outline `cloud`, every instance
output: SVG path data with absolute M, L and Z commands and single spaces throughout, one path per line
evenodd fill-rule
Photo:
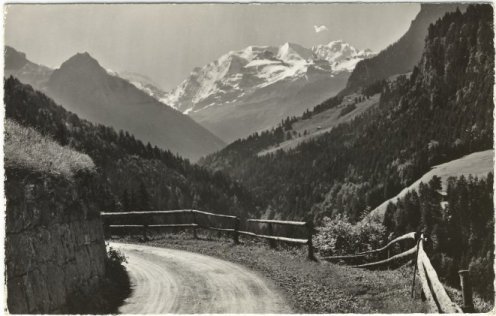
M 325 31 L 328 31 L 328 28 L 324 25 L 319 25 L 321 26 L 314 25 L 315 32 L 318 33 Z

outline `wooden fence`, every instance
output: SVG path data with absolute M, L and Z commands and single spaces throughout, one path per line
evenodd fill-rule
M 103 219 L 105 235 L 108 237 L 113 229 L 142 229 L 143 239 L 147 240 L 147 234 L 150 229 L 173 228 L 192 228 L 194 238 L 197 238 L 197 230 L 199 228 L 230 233 L 235 244 L 239 244 L 239 235 L 242 235 L 265 239 L 269 240 L 269 245 L 274 248 L 276 247 L 275 242 L 279 241 L 288 243 L 299 244 L 305 244 L 308 248 L 308 258 L 315 260 L 312 241 L 314 230 L 313 223 L 309 222 L 286 221 L 255 219 L 247 219 L 245 225 L 247 228 L 249 223 L 254 223 L 263 224 L 268 226 L 268 230 L 266 234 L 257 233 L 246 230 L 240 230 L 240 220 L 237 216 L 211 213 L 197 210 L 174 210 L 170 211 L 154 211 L 132 212 L 102 212 L 101 215 Z M 274 225 L 284 225 L 288 226 L 301 227 L 306 229 L 306 238 L 294 238 L 282 236 L 278 236 L 274 234 Z M 219 227 L 204 223 L 198 216 L 203 216 L 226 219 L 230 222 L 227 223 L 228 227 Z M 166 224 L 157 224 L 157 217 L 166 218 L 178 215 L 184 215 L 188 217 L 191 222 L 185 223 L 172 223 L 169 219 Z M 122 223 L 123 219 L 132 223 Z
M 443 313 L 461 313 L 462 309 L 454 303 L 451 300 L 442 284 L 439 280 L 437 274 L 424 250 L 424 243 L 425 239 L 422 234 L 417 243 L 418 245 L 418 250 L 416 264 L 423 292 L 429 308 L 429 311 Z
M 369 255 L 381 253 L 388 251 L 387 259 L 370 262 L 353 266 L 359 268 L 375 268 L 387 266 L 400 262 L 404 262 L 408 259 L 414 257 L 415 266 L 414 277 L 418 271 L 418 274 L 423 293 L 425 297 L 429 311 L 433 313 L 460 313 L 464 311 L 473 312 L 472 294 L 467 270 L 460 271 L 460 275 L 464 305 L 463 310 L 451 300 L 447 293 L 429 259 L 424 249 L 424 243 L 426 240 L 422 233 L 419 237 L 414 233 L 408 233 L 392 240 L 385 246 L 381 248 L 352 255 L 323 257 L 322 259 L 329 261 L 337 261 L 341 260 L 346 261 L 366 258 Z M 399 242 L 405 240 L 411 240 L 415 242 L 415 246 L 407 250 L 393 256 L 388 255 L 391 247 Z
M 357 259 L 365 260 L 368 257 L 372 255 L 379 255 L 383 253 L 387 255 L 386 259 L 381 260 L 373 262 L 366 263 L 358 265 L 354 265 L 355 267 L 364 268 L 377 268 L 382 267 L 389 266 L 396 263 L 401 262 L 411 257 L 416 253 L 417 247 L 416 245 L 413 247 L 397 255 L 391 256 L 391 248 L 399 243 L 399 242 L 407 240 L 411 240 L 413 245 L 415 242 L 415 233 L 409 233 L 396 238 L 383 247 L 378 249 L 367 251 L 352 255 L 338 256 L 333 256 L 323 257 L 322 259 L 329 261 L 357 261 Z

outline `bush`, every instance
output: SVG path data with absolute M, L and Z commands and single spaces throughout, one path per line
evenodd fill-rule
M 325 217 L 323 220 L 324 225 L 319 228 L 319 232 L 315 237 L 315 245 L 321 255 L 337 255 L 352 254 L 377 248 L 382 246 L 385 241 L 385 235 L 386 229 L 382 224 L 375 222 L 370 222 L 364 223 L 360 222 L 355 225 L 351 224 L 346 216 L 339 215 L 332 219 Z
M 129 276 L 123 263 L 127 263 L 126 257 L 119 251 L 109 246 L 107 247 L 107 255 L 105 263 L 106 265 L 106 271 L 104 283 L 101 289 L 101 294 L 102 298 L 105 303 L 105 309 L 98 312 L 102 313 L 117 313 L 119 308 L 131 292 L 130 281 Z
M 79 290 L 74 292 L 71 296 L 68 297 L 67 305 L 63 312 L 70 314 L 116 314 L 119 308 L 131 292 L 130 281 L 129 277 L 123 263 L 127 262 L 125 256 L 117 250 L 111 247 L 107 247 L 107 256 L 105 262 L 106 269 L 105 276 L 102 280 L 99 288 L 89 295 Z
M 107 256 L 106 261 L 107 267 L 114 267 L 121 266 L 124 264 L 122 263 L 127 263 L 127 260 L 125 256 L 119 251 L 109 246 L 107 250 Z

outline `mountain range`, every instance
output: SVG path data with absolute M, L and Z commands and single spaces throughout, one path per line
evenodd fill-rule
M 343 92 L 319 104 L 299 117 L 287 118 L 270 130 L 256 133 L 232 143 L 220 151 L 200 160 L 200 164 L 213 170 L 225 172 L 240 181 L 253 193 L 255 200 L 265 203 L 261 208 L 267 210 L 267 217 L 299 218 L 344 215 L 354 221 L 415 181 L 432 166 L 452 160 L 473 152 L 491 149 L 492 143 L 493 119 L 492 87 L 494 80 L 494 55 L 491 11 L 489 6 L 475 6 L 465 12 L 456 9 L 443 15 L 442 19 L 424 25 L 426 32 L 421 59 L 404 74 L 391 72 L 388 78 L 360 87 L 354 92 Z M 407 46 L 412 37 L 399 39 Z M 423 11 L 438 7 L 423 6 Z
M 349 75 L 359 61 L 375 55 L 369 50 L 359 50 L 342 41 L 333 41 L 325 45 L 318 45 L 309 49 L 295 43 L 286 43 L 278 47 L 272 46 L 250 46 L 242 50 L 229 52 L 216 60 L 202 67 L 195 68 L 181 84 L 161 98 L 162 101 L 187 114 L 225 141 L 230 142 L 253 132 L 270 128 L 288 116 L 299 115 L 308 108 L 334 95 L 345 87 Z
M 124 79 L 108 72 L 92 57 L 87 53 L 78 53 L 67 60 L 57 69 L 53 70 L 33 63 L 26 59 L 25 55 L 8 46 L 6 50 L 5 76 L 11 75 L 43 92 L 70 111 L 93 122 L 107 125 L 130 132 L 139 139 L 172 151 L 192 160 L 196 160 L 202 156 L 222 148 L 226 144 L 209 131 L 185 115 L 160 102 Z

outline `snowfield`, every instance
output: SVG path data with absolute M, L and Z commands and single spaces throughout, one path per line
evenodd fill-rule
M 190 107 L 196 112 L 202 110 L 205 102 L 214 96 L 231 90 L 235 87 L 242 87 L 235 99 L 240 97 L 241 92 L 249 93 L 255 91 L 259 88 L 266 87 L 288 78 L 295 80 L 315 70 L 326 73 L 329 78 L 339 72 L 351 72 L 359 61 L 376 55 L 371 50 L 359 50 L 347 43 L 339 40 L 323 45 L 318 45 L 309 49 L 295 43 L 285 43 L 279 47 L 271 46 L 250 46 L 242 50 L 230 52 L 201 68 L 196 68 L 191 72 L 190 76 L 163 98 L 164 102 L 184 112 L 191 113 Z M 226 102 L 219 97 L 219 106 Z

